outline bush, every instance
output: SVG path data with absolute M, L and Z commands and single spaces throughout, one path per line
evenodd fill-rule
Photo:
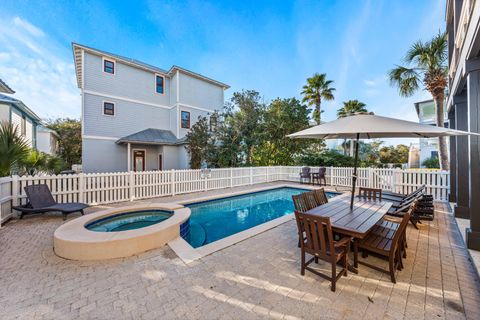
M 317 152 L 314 150 L 310 150 L 298 157 L 297 163 L 300 165 L 315 166 L 325 166 L 348 167 L 352 167 L 354 164 L 354 158 L 344 155 L 333 150 L 329 150 L 325 151 Z
M 439 169 L 440 167 L 439 161 L 438 157 L 430 157 L 432 158 L 428 158 L 422 162 L 422 165 L 427 168 L 432 169 Z

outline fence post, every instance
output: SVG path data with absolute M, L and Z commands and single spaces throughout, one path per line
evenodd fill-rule
M 266 182 L 269 182 L 269 168 L 267 165 L 266 170 Z
M 204 191 L 207 191 L 208 189 L 208 175 L 205 171 L 204 176 Z
M 12 199 L 12 206 L 17 206 L 20 204 L 19 201 L 19 176 L 17 175 L 15 175 L 13 176 L 12 177 L 11 193 Z
M 80 202 L 84 202 L 84 175 L 83 173 L 79 173 L 78 186 L 78 190 L 79 194 L 78 195 L 78 201 Z
M 393 169 L 392 177 L 391 182 L 391 191 L 394 192 L 395 192 L 396 188 L 396 173 L 397 169 Z
M 171 191 L 173 197 L 175 194 L 175 171 L 173 168 L 171 171 Z
M 231 166 L 230 171 L 230 188 L 234 187 L 233 186 L 233 169 Z
M 373 169 L 372 167 L 368 167 L 368 187 L 371 188 L 376 188 L 375 184 L 374 186 L 373 175 Z
M 330 166 L 330 186 L 334 186 L 334 175 L 333 166 Z
M 135 194 L 135 173 L 134 171 L 130 171 L 129 174 L 130 174 L 129 179 L 130 198 L 130 201 L 133 201 L 135 197 L 134 192 Z
M 253 167 L 250 167 L 250 185 L 254 184 L 253 183 Z

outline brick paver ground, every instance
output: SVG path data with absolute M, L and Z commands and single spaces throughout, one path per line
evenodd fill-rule
M 419 230 L 408 227 L 408 257 L 395 285 L 391 283 L 388 276 L 360 265 L 359 275 L 351 274 L 339 280 L 335 294 L 330 291 L 329 282 L 310 273 L 301 276 L 299 270 L 299 253 L 294 220 L 187 265 L 168 247 L 148 252 L 131 258 L 94 262 L 80 262 L 65 260 L 56 256 L 52 249 L 54 230 L 63 223 L 61 217 L 56 215 L 34 216 L 10 222 L 0 230 L 0 319 L 254 319 L 457 319 L 480 319 L 480 284 L 453 218 L 446 211 L 446 206 L 438 204 L 435 221 L 421 225 Z M 369 256 L 373 262 L 385 265 L 383 261 Z M 327 270 L 329 265 L 320 262 L 319 268 Z M 154 201 L 173 201 L 169 197 Z

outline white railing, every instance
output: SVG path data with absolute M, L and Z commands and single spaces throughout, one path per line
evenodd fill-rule
M 228 168 L 205 170 L 183 170 L 107 173 L 78 174 L 72 175 L 17 176 L 0 178 L 0 217 L 2 222 L 11 217 L 12 213 L 12 206 L 26 203 L 25 186 L 35 184 L 44 183 L 48 185 L 56 201 L 61 202 L 83 202 L 94 205 L 151 198 L 256 184 L 277 181 L 286 181 L 299 182 L 301 166 L 276 166 L 274 167 L 252 167 Z M 432 194 L 436 200 L 447 201 L 449 189 L 449 172 L 437 170 L 409 170 L 393 169 L 359 168 L 357 172 L 357 186 L 381 188 L 401 193 L 409 193 L 422 184 L 426 185 L 428 193 Z M 326 181 L 327 185 L 347 187 L 351 186 L 352 180 L 353 168 L 345 167 L 327 167 L 326 174 Z M 313 172 L 318 171 L 318 167 L 312 167 Z

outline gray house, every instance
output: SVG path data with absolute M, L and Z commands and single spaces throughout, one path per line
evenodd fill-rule
M 222 108 L 224 103 L 224 91 L 230 87 L 220 82 L 177 66 L 172 66 L 168 71 L 125 57 L 73 43 L 73 52 L 78 86 L 81 90 L 82 102 L 82 164 L 84 172 L 105 172 L 183 169 L 190 167 L 185 145 L 184 136 L 200 116 L 207 116 Z

